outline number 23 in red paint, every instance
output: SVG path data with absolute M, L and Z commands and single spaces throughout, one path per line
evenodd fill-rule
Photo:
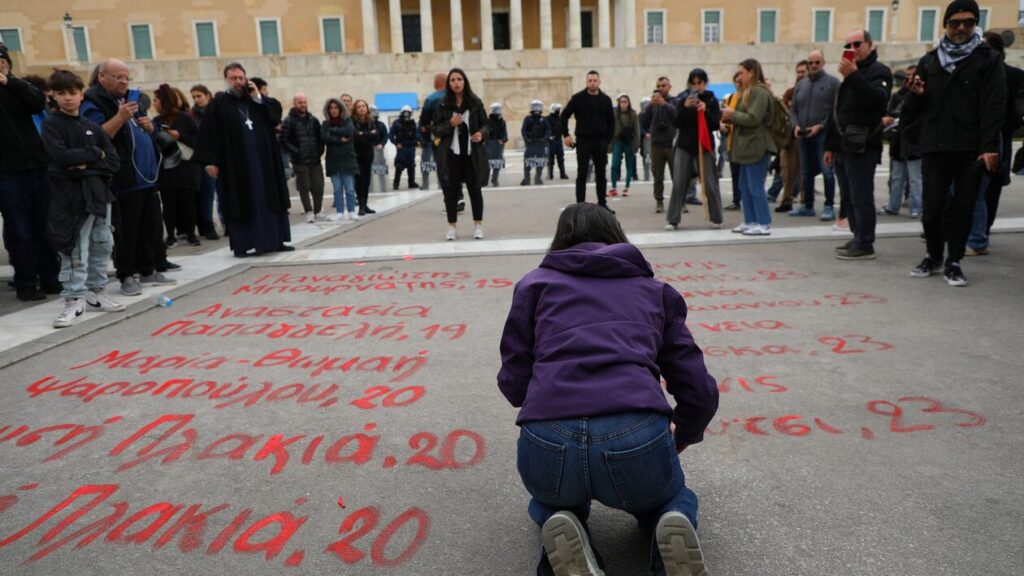
M 985 417 L 977 413 L 961 409 L 947 407 L 940 402 L 929 398 L 917 396 L 901 397 L 897 402 L 902 403 L 917 402 L 927 404 L 920 410 L 925 413 L 943 413 L 958 414 L 969 418 L 954 424 L 959 427 L 968 428 L 983 426 L 987 421 Z M 867 409 L 876 414 L 890 417 L 890 431 L 898 433 L 905 433 L 934 430 L 935 426 L 931 424 L 919 424 L 908 426 L 904 425 L 902 420 L 904 413 L 902 408 L 895 403 L 875 400 L 867 403 Z

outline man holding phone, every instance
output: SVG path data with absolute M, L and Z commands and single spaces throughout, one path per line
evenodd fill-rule
M 825 141 L 832 119 L 833 107 L 841 82 L 824 69 L 825 60 L 822 50 L 813 50 L 807 57 L 808 75 L 795 85 L 791 107 L 791 121 L 799 155 L 804 195 L 804 204 L 790 211 L 790 216 L 814 216 L 815 177 L 820 173 L 824 180 L 824 202 L 821 217 L 822 221 L 834 220 L 835 178 L 833 168 L 824 164 Z
M 829 123 L 825 146 L 824 163 L 828 167 L 834 165 L 840 189 L 842 212 L 847 216 L 854 239 L 838 248 L 835 256 L 842 260 L 869 260 L 875 258 L 874 246 L 876 218 L 874 199 L 874 176 L 883 148 L 881 123 L 887 107 L 892 85 L 892 71 L 880 61 L 868 30 L 858 30 L 849 34 L 844 47 L 846 51 L 838 66 L 839 73 L 844 79 L 840 86 L 836 103 L 837 118 Z
M 905 102 L 901 122 L 916 118 L 921 120 L 920 152 L 922 157 L 923 201 L 922 221 L 929 253 L 911 272 L 911 276 L 925 278 L 943 267 L 945 279 L 950 286 L 967 286 L 967 280 L 960 266 L 971 226 L 983 170 L 992 173 L 998 169 L 1001 144 L 1000 132 L 1006 115 L 1006 93 L 1005 70 L 1000 55 L 982 40 L 981 32 L 977 27 L 980 10 L 975 0 L 954 0 L 946 9 L 944 17 L 945 34 L 936 47 L 919 61 L 914 75 L 908 81 L 909 93 Z

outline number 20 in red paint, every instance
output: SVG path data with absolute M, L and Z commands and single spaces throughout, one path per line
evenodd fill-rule
M 370 559 L 374 565 L 382 567 L 394 567 L 403 564 L 414 556 L 424 541 L 429 531 L 431 521 L 428 515 L 420 508 L 412 507 L 386 525 L 382 531 L 376 536 L 370 546 Z M 327 546 L 325 552 L 333 553 L 345 564 L 354 564 L 364 559 L 367 553 L 355 547 L 355 542 L 366 536 L 375 529 L 380 519 L 380 511 L 375 507 L 366 507 L 356 511 L 345 519 L 339 527 L 339 534 L 347 536 Z M 407 524 L 412 522 L 416 524 L 416 532 L 412 539 L 398 555 L 390 558 L 386 556 L 386 551 L 393 536 Z
M 417 402 L 425 393 L 425 388 L 418 386 L 411 386 L 395 390 L 387 386 L 374 386 L 364 390 L 364 396 L 353 401 L 349 404 L 358 408 L 366 410 L 382 407 L 389 408 L 406 406 Z M 380 405 L 373 403 L 377 398 L 381 398 Z

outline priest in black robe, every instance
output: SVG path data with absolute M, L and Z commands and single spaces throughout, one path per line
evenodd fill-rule
M 206 167 L 207 173 L 218 180 L 222 208 L 229 232 L 230 246 L 236 257 L 267 253 L 295 250 L 284 242 L 291 241 L 288 214 L 290 202 L 279 145 L 275 136 L 270 111 L 255 85 L 247 79 L 245 69 L 239 63 L 231 63 L 225 69 L 226 91 L 217 94 L 205 111 L 196 152 L 197 160 Z

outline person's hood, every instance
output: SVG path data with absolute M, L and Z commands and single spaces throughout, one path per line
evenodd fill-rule
M 549 252 L 542 261 L 541 267 L 552 269 L 574 275 L 607 278 L 619 278 L 645 276 L 653 278 L 653 271 L 639 250 L 630 243 L 608 244 L 593 242 L 579 243 L 568 249 Z

